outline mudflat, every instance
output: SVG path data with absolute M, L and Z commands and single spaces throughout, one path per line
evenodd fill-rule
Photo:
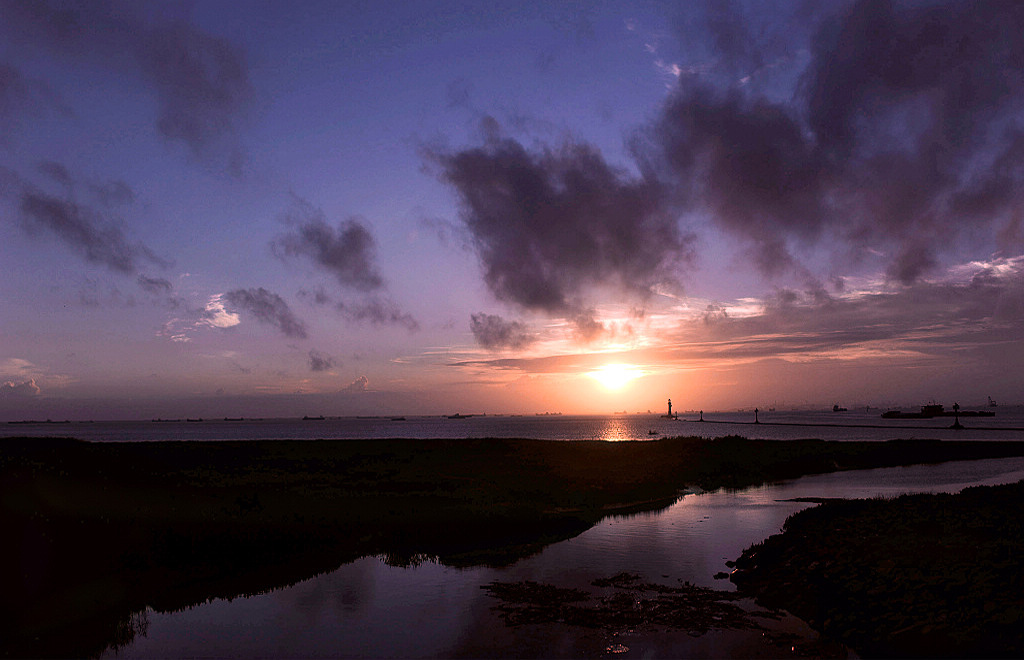
M 451 565 L 506 564 L 557 541 L 577 535 L 611 512 L 659 508 L 673 502 L 685 489 L 739 487 L 814 473 L 930 462 L 1024 455 L 1024 442 L 889 441 L 885 442 L 759 441 L 732 438 L 669 438 L 645 442 L 560 442 L 506 439 L 429 440 L 88 443 L 70 439 L 17 438 L 0 441 L 0 523 L 8 539 L 0 572 L 7 589 L 0 614 L 0 653 L 13 656 L 86 656 L 131 640 L 135 613 L 147 606 L 172 611 L 216 597 L 230 598 L 290 584 L 364 555 L 382 555 L 399 564 L 427 556 Z

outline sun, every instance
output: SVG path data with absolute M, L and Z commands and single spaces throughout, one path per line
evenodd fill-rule
M 607 390 L 619 390 L 627 386 L 630 382 L 643 375 L 643 371 L 633 365 L 619 364 L 609 364 L 587 374 L 604 386 Z

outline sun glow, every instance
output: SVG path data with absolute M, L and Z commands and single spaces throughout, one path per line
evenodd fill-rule
M 630 382 L 643 375 L 643 371 L 633 365 L 615 364 L 609 364 L 589 373 L 590 376 L 602 384 L 606 389 L 613 390 L 619 390 L 627 386 Z

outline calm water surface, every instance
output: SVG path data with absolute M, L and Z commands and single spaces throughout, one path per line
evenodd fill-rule
M 555 544 L 506 568 L 453 569 L 428 561 L 412 567 L 392 567 L 375 557 L 364 558 L 324 575 L 259 596 L 214 601 L 177 613 L 147 612 L 148 632 L 109 658 L 212 657 L 311 657 L 602 656 L 618 650 L 625 657 L 786 655 L 755 632 L 714 632 L 693 639 L 684 633 L 628 631 L 613 634 L 557 624 L 508 628 L 491 608 L 497 603 L 479 587 L 493 581 L 533 580 L 563 586 L 587 587 L 592 580 L 626 571 L 637 573 L 647 580 L 675 586 L 680 580 L 720 589 L 733 589 L 729 582 L 712 578 L 745 548 L 780 530 L 785 518 L 808 504 L 780 501 L 800 497 L 850 497 L 893 496 L 910 492 L 956 492 L 967 486 L 1007 483 L 1024 479 L 1024 459 L 1003 459 L 828 474 L 739 491 L 688 495 L 663 511 L 609 518 L 575 538 Z M 811 635 L 806 626 L 791 617 L 779 623 L 778 628 Z
M 312 420 L 295 419 L 172 421 L 114 421 L 14 424 L 0 424 L 0 436 L 69 436 L 99 442 L 186 440 L 304 439 L 455 438 L 527 438 L 551 440 L 644 440 L 666 436 L 719 437 L 729 435 L 769 439 L 884 440 L 914 438 L 980 440 L 1024 439 L 1024 406 L 1000 406 L 995 417 L 961 418 L 964 429 L 949 429 L 953 418 L 916 419 L 882 419 L 878 409 L 834 413 L 830 411 L 761 411 L 755 426 L 753 412 L 705 413 L 703 424 L 698 413 L 680 413 L 677 420 L 664 419 L 658 414 L 572 416 L 568 415 L 510 416 L 490 415 L 451 419 L 443 416 L 395 418 L 331 418 Z

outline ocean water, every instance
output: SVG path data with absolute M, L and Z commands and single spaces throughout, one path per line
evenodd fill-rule
M 370 417 L 328 417 L 324 419 L 206 419 L 199 421 L 124 421 L 8 423 L 0 425 L 0 437 L 27 436 L 64 436 L 99 442 L 189 440 L 444 438 L 526 438 L 550 440 L 646 440 L 669 436 L 697 436 L 709 438 L 730 435 L 778 440 L 813 438 L 831 440 L 950 439 L 973 440 L 1024 440 L 1024 405 L 994 408 L 995 417 L 961 417 L 962 429 L 949 429 L 955 419 L 947 417 L 927 419 L 882 419 L 880 409 L 841 411 L 758 411 L 756 425 L 754 410 L 739 412 L 715 412 L 697 413 L 680 413 L 677 419 L 666 419 L 657 414 L 578 415 L 477 415 L 454 419 L 444 416 Z

